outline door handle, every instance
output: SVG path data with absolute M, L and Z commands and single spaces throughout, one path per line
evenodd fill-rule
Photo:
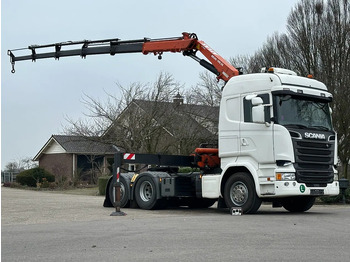
M 248 139 L 242 138 L 241 139 L 241 145 L 244 146 L 248 146 L 249 144 L 247 140 Z

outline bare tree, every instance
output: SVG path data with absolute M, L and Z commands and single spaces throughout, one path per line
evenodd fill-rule
M 348 171 L 348 164 L 350 160 L 350 110 L 348 103 L 350 95 L 350 2 L 346 0 L 310 1 L 304 0 L 299 3 L 288 18 L 288 30 L 290 37 L 291 45 L 297 46 L 298 58 L 295 63 L 296 70 L 305 75 L 311 73 L 318 79 L 327 85 L 334 98 L 332 104 L 334 125 L 338 134 L 339 142 L 339 156 L 344 168 L 343 172 L 343 176 L 347 177 Z
M 104 175 L 103 170 L 103 158 L 100 157 L 102 156 L 94 155 L 85 155 L 87 162 L 90 166 L 87 170 L 80 175 L 80 178 L 85 181 L 89 181 L 90 184 L 97 184 L 98 180 L 99 177 L 103 175 Z
M 123 111 L 118 116 L 105 134 L 105 138 L 111 140 L 116 144 L 129 151 L 135 151 L 147 153 L 164 152 L 168 152 L 171 145 L 171 139 L 165 140 L 163 134 L 168 134 L 170 138 L 174 135 L 170 132 L 169 122 L 168 110 L 167 106 L 172 100 L 182 87 L 179 83 L 175 81 L 171 75 L 166 73 L 161 73 L 154 83 L 140 86 L 135 89 L 134 88 L 124 89 L 122 100 L 124 101 Z
M 242 71 L 244 74 L 257 72 L 259 71 L 257 70 L 261 68 L 261 64 L 258 69 L 257 69 L 254 68 L 255 65 L 251 62 L 254 62 L 253 57 L 254 56 L 248 55 L 237 55 L 239 56 L 229 58 L 231 59 L 228 61 L 237 68 L 242 68 Z
M 222 88 L 224 84 L 218 81 L 214 75 L 206 71 L 200 74 L 200 81 L 185 94 L 187 102 L 191 104 L 195 104 L 211 106 L 219 106 L 221 98 Z
M 51 172 L 54 174 L 55 174 L 55 180 L 58 185 L 58 186 L 63 187 L 68 187 L 70 181 L 69 180 L 67 174 L 68 172 L 67 167 L 64 166 L 59 163 L 55 163 L 52 167 L 50 171 Z
M 13 161 L 8 163 L 5 166 L 5 170 L 11 172 L 18 171 L 22 169 L 22 167 L 21 167 L 19 162 Z
M 163 144 L 161 140 L 156 138 L 160 137 L 162 132 L 167 132 L 166 123 L 163 116 L 166 111 L 164 109 L 164 102 L 170 102 L 176 94 L 180 92 L 182 87 L 179 83 L 175 81 L 171 75 L 167 73 L 160 73 L 154 83 L 143 84 L 138 82 L 132 83 L 128 87 L 124 87 L 118 83 L 117 85 L 123 95 L 119 97 L 107 93 L 107 101 L 102 101 L 89 96 L 85 96 L 83 101 L 88 111 L 84 120 L 79 120 L 75 121 L 68 119 L 69 125 L 64 131 L 69 134 L 82 136 L 113 144 L 117 145 L 128 151 L 153 152 L 162 151 L 166 152 L 170 144 Z M 145 106 L 143 101 L 152 101 L 152 106 Z
M 13 172 L 21 171 L 37 167 L 37 163 L 33 161 L 30 157 L 23 157 L 25 158 L 18 159 L 18 160 L 7 163 L 5 167 L 6 171 Z
M 269 37 L 263 47 L 252 56 L 247 64 L 250 72 L 257 72 L 261 67 L 268 66 L 272 66 L 288 68 L 297 72 L 301 75 L 305 76 L 311 73 L 317 79 L 325 83 L 330 91 L 333 95 L 333 101 L 332 105 L 333 113 L 333 123 L 339 139 L 339 157 L 343 167 L 343 176 L 347 177 L 350 158 L 350 108 L 348 104 L 350 96 L 350 1 L 346 0 L 301 0 L 293 9 L 288 17 L 287 26 L 287 33 L 283 34 L 276 33 L 271 37 Z

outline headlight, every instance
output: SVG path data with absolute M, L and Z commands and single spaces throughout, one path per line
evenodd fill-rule
M 295 179 L 295 173 L 276 173 L 276 181 L 294 181 Z
M 338 181 L 339 179 L 338 173 L 335 173 L 334 176 L 334 181 Z

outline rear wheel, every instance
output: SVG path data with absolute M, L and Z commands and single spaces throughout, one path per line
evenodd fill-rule
M 135 198 L 136 202 L 140 208 L 145 209 L 155 209 L 163 207 L 163 205 L 161 205 L 165 202 L 161 199 L 157 199 L 157 196 L 156 185 L 154 181 L 151 177 L 145 176 L 140 178 L 137 182 L 135 189 Z
M 226 205 L 230 208 L 233 207 L 240 207 L 244 213 L 256 213 L 260 206 L 262 201 L 256 194 L 254 181 L 248 173 L 241 172 L 232 175 L 227 181 L 224 188 L 224 197 Z
M 308 210 L 313 206 L 315 201 L 315 197 L 290 197 L 292 198 L 287 198 L 282 201 L 282 205 L 286 210 L 296 213 L 301 212 L 299 213 L 304 212 Z
M 124 178 L 122 177 L 120 177 L 120 198 L 121 206 L 122 208 L 127 207 L 129 207 L 130 203 L 129 198 L 129 188 Z M 113 204 L 116 200 L 115 188 L 114 185 L 113 180 L 112 180 L 109 186 L 109 196 L 112 203 Z

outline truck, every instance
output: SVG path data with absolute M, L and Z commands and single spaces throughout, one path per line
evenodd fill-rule
M 311 76 L 299 76 L 291 70 L 275 67 L 264 67 L 259 73 L 243 74 L 241 70 L 233 66 L 193 33 L 183 33 L 181 37 L 154 39 L 147 38 L 123 41 L 117 38 L 91 41 L 64 42 L 46 45 L 34 45 L 27 47 L 32 52 L 28 55 L 15 56 L 17 50 L 8 50 L 13 74 L 15 62 L 19 61 L 52 58 L 58 59 L 67 56 L 80 56 L 84 58 L 88 55 L 131 53 L 155 54 L 160 60 L 164 52 L 180 53 L 191 58 L 216 75 L 218 80 L 224 81 L 219 111 L 218 145 L 200 145 L 191 156 L 154 154 L 118 153 L 114 156 L 114 172 L 107 184 L 104 206 L 116 206 L 116 212 L 120 212 L 121 207 L 138 207 L 144 209 L 155 209 L 169 206 L 210 207 L 218 200 L 218 207 L 241 213 L 256 213 L 263 202 L 271 202 L 273 207 L 282 207 L 291 212 L 304 212 L 310 209 L 318 196 L 330 196 L 339 194 L 339 184 L 337 168 L 337 135 L 332 126 L 330 103 L 333 95 L 328 92 L 326 86 Z M 140 172 L 131 172 L 124 167 L 129 163 L 138 163 L 147 165 L 147 169 Z M 191 167 L 193 171 L 185 173 L 179 173 L 179 167 Z M 42 48 L 54 48 L 53 52 L 38 53 Z M 199 51 L 207 59 L 201 59 L 195 54 Z M 73 45 L 81 48 L 61 50 Z

